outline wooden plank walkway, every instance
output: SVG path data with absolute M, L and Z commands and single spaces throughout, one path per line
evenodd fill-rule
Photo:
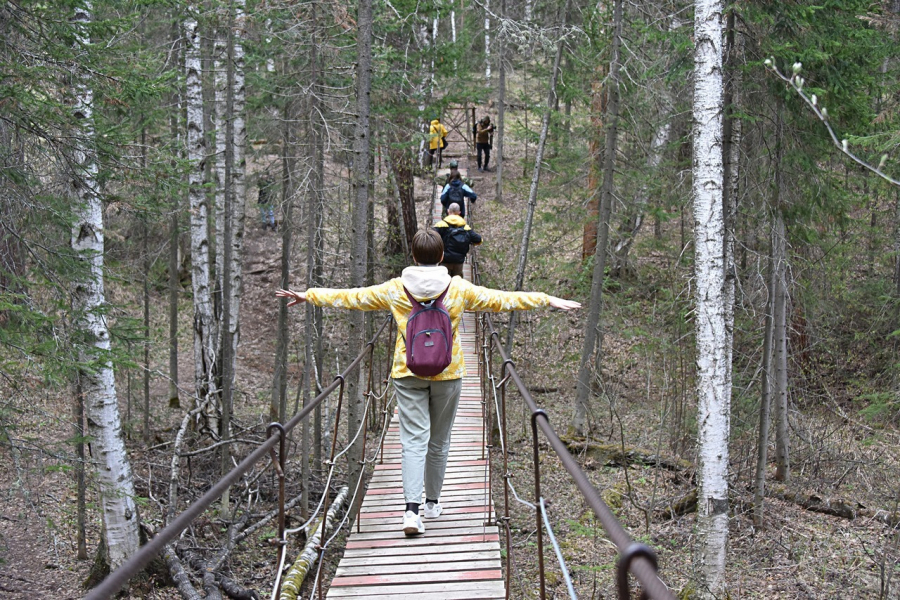
M 460 326 L 460 339 L 469 375 L 464 378 L 459 408 L 452 432 L 450 452 L 445 480 L 440 500 L 444 510 L 438 519 L 423 519 L 426 529 L 424 536 L 405 537 L 401 527 L 405 501 L 402 492 L 398 418 L 395 410 L 385 439 L 384 463 L 376 466 L 361 508 L 360 533 L 354 526 L 327 595 L 328 599 L 395 600 L 407 596 L 420 600 L 502 599 L 506 597 L 501 561 L 498 527 L 485 524 L 494 521 L 493 507 L 490 501 L 487 462 L 484 457 L 482 403 L 478 369 L 475 313 L 465 313 Z M 436 196 L 433 206 L 436 223 L 440 218 L 440 201 Z M 472 277 L 468 263 L 465 267 L 465 277 Z

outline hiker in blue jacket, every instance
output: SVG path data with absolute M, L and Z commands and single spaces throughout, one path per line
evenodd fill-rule
M 456 173 L 445 186 L 441 194 L 441 203 L 443 207 L 443 214 L 447 215 L 447 210 L 450 204 L 457 203 L 460 207 L 460 216 L 464 218 L 466 214 L 465 199 L 467 198 L 474 202 L 477 200 L 477 195 L 469 186 L 463 183 L 458 171 Z

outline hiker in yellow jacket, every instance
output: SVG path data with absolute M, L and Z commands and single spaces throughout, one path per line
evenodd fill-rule
M 429 152 L 432 157 L 432 162 L 436 151 L 441 150 L 438 154 L 438 168 L 441 168 L 442 156 L 442 151 L 446 146 L 446 136 L 448 135 L 448 131 L 440 121 L 438 117 L 431 121 L 429 131 Z
M 579 303 L 541 293 L 507 292 L 477 286 L 459 277 L 451 278 L 446 268 L 439 264 L 443 257 L 443 244 L 437 231 L 430 229 L 417 232 L 412 242 L 412 255 L 417 264 L 403 269 L 402 276 L 374 286 L 350 289 L 311 288 L 304 292 L 278 289 L 275 296 L 290 299 L 288 307 L 307 301 L 315 305 L 361 310 L 390 310 L 396 322 L 399 334 L 395 346 L 391 376 L 397 399 L 402 450 L 402 478 L 406 506 L 401 527 L 406 535 L 424 534 L 425 528 L 419 514 L 419 507 L 425 490 L 425 518 L 437 518 L 443 510 L 439 502 L 450 446 L 450 433 L 455 416 L 466 370 L 458 332 L 459 323 L 465 310 L 495 312 L 532 309 L 549 306 L 565 310 L 580 308 Z M 445 294 L 442 302 L 450 318 L 453 334 L 451 363 L 435 376 L 417 376 L 407 367 L 404 335 L 407 329 L 407 319 L 413 308 L 406 291 L 418 302 L 426 302 Z

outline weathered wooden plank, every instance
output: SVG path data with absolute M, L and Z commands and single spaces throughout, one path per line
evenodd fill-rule
M 499 560 L 493 551 L 470 551 L 468 552 L 426 553 L 418 553 L 414 555 L 386 556 L 380 554 L 376 556 L 362 557 L 353 557 L 347 556 L 342 559 L 339 569 L 344 567 L 348 568 L 380 566 L 394 566 L 402 564 L 411 568 L 421 565 L 428 566 L 438 563 L 467 564 L 471 561 L 485 561 L 489 562 Z
M 421 537 L 428 537 L 428 534 L 435 532 L 437 536 L 444 537 L 466 537 L 476 535 L 496 535 L 498 531 L 496 526 L 487 526 L 482 523 L 478 523 L 470 526 L 464 526 L 456 524 L 444 523 L 445 527 L 433 530 L 429 527 L 433 522 L 425 520 L 425 524 L 426 530 L 426 535 Z M 407 537 L 397 528 L 395 529 L 370 532 L 362 532 L 358 533 L 354 532 L 351 539 L 358 542 L 376 540 L 392 540 Z M 438 522 L 434 521 L 434 525 Z
M 415 552 L 410 552 L 408 547 L 358 548 L 350 548 L 345 551 L 345 557 L 356 558 L 379 556 L 398 556 L 419 557 L 450 553 L 455 554 L 469 552 L 495 552 L 499 553 L 499 541 L 492 542 L 475 542 L 450 545 L 439 545 L 417 548 Z
M 425 583 L 421 584 L 413 583 L 402 585 L 367 587 L 333 587 L 329 589 L 328 598 L 358 597 L 363 596 L 394 598 L 401 596 L 413 596 L 416 600 L 420 600 L 424 594 L 431 594 L 435 598 L 445 599 L 449 598 L 458 599 L 468 599 L 503 598 L 505 593 L 502 580 L 494 582 L 447 582 L 431 584 Z
M 433 572 L 437 565 L 441 572 L 448 573 L 459 571 L 494 569 L 501 569 L 500 559 L 494 557 L 484 560 L 476 560 L 464 554 L 465 560 L 454 562 L 447 561 L 441 562 L 439 566 L 432 562 L 412 564 L 406 561 L 401 557 L 398 562 L 396 556 L 393 563 L 377 562 L 379 563 L 368 562 L 355 566 L 346 565 L 345 561 L 341 561 L 341 565 L 335 573 L 335 577 L 347 577 L 367 575 L 375 571 L 381 574 L 408 574 Z
M 498 580 L 502 578 L 502 571 L 498 569 L 487 569 L 483 570 L 472 570 L 452 572 L 441 571 L 437 572 L 422 572 L 416 573 L 414 578 L 407 574 L 386 574 L 355 576 L 336 577 L 332 580 L 331 587 L 379 586 L 397 584 L 406 584 L 413 578 L 417 584 L 469 581 L 483 581 Z
M 439 545 L 452 545 L 484 542 L 499 541 L 499 535 L 495 533 L 488 533 L 484 534 L 480 533 L 464 536 L 444 536 L 426 535 L 407 537 L 399 537 L 395 539 L 357 540 L 357 535 L 352 536 L 346 544 L 346 548 L 372 548 L 405 547 L 415 548 L 424 546 Z

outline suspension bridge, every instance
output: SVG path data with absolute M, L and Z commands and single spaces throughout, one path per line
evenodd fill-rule
M 277 600 L 286 557 L 291 550 L 299 552 L 289 534 L 305 528 L 285 529 L 288 506 L 284 492 L 287 473 L 286 436 L 328 397 L 338 396 L 333 437 L 338 438 L 345 380 L 368 363 L 369 374 L 364 417 L 355 439 L 362 439 L 360 456 L 350 456 L 351 443 L 337 455 L 333 443 L 324 494 L 306 525 L 325 514 L 338 459 L 372 465 L 370 479 L 363 477 L 350 493 L 349 506 L 358 509 L 352 522 L 346 514 L 333 532 L 324 532 L 314 550 L 309 598 L 391 600 L 409 596 L 422 600 L 507 599 L 521 597 L 510 589 L 514 548 L 510 523 L 510 503 L 512 498 L 534 510 L 539 578 L 532 591 L 542 600 L 546 599 L 545 560 L 557 561 L 571 599 L 577 598 L 554 533 L 541 490 L 539 436 L 544 436 L 619 552 L 616 573 L 619 600 L 631 599 L 629 573 L 639 582 L 642 598 L 674 600 L 674 596 L 658 576 L 654 550 L 632 541 L 553 429 L 545 412 L 537 406 L 502 346 L 489 314 L 465 313 L 460 325 L 460 338 L 468 374 L 463 380 L 460 404 L 454 424 L 446 477 L 440 500 L 445 510 L 438 519 L 425 519 L 425 535 L 406 537 L 400 526 L 404 508 L 400 466 L 401 451 L 397 413 L 386 390 L 375 391 L 374 348 L 391 321 L 386 320 L 364 350 L 319 395 L 286 423 L 269 425 L 267 440 L 148 542 L 137 554 L 88 594 L 87 600 L 109 599 L 233 485 L 239 484 L 265 456 L 270 456 L 279 481 L 277 517 L 279 547 L 274 561 L 279 567 L 271 599 Z M 514 385 L 531 415 L 534 480 L 534 497 L 528 500 L 513 485 L 508 461 L 506 389 Z M 331 552 L 341 531 L 350 532 L 331 582 L 324 581 L 322 565 L 339 559 Z M 495 509 L 491 473 L 503 478 L 503 509 Z M 378 414 L 377 401 L 382 398 L 380 434 L 367 441 L 367 424 Z M 432 186 L 431 221 L 441 220 L 440 185 Z M 477 255 L 471 251 L 463 275 L 478 284 Z M 469 222 L 474 210 L 466 211 Z

